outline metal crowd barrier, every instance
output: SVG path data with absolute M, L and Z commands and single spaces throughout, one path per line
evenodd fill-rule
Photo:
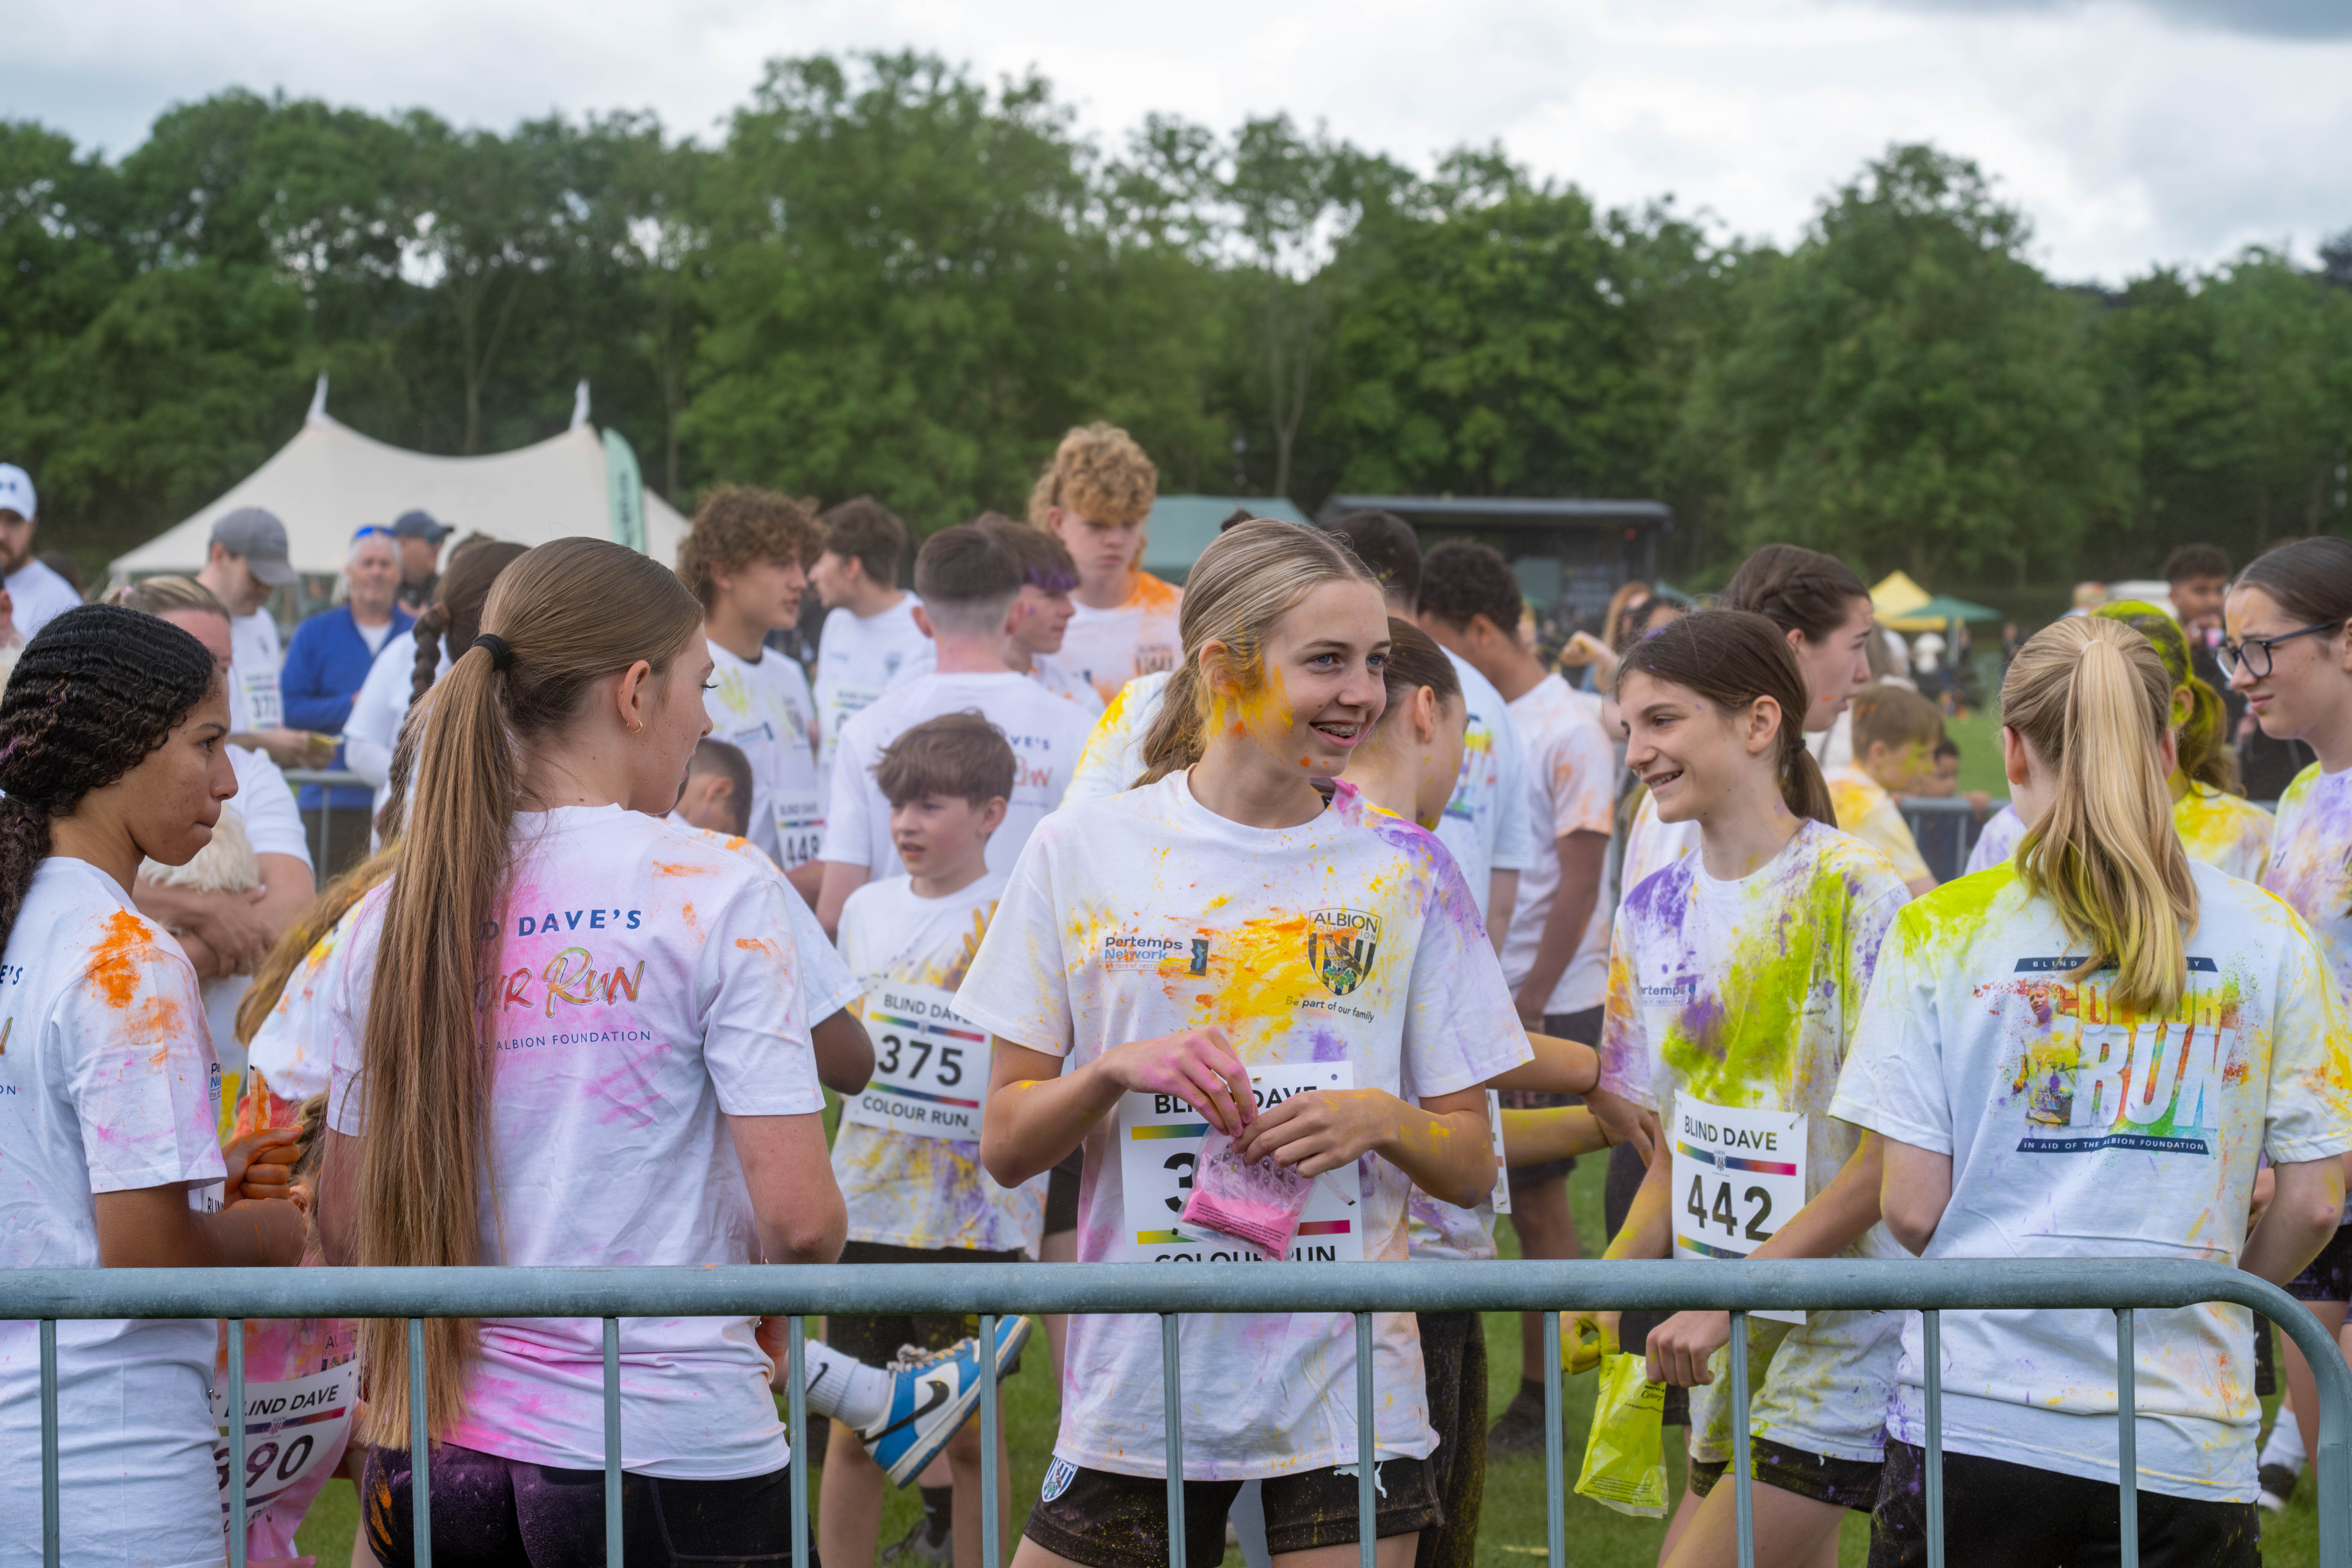
M 1939 882 L 1955 879 L 1965 873 L 1966 865 L 1984 826 L 1974 815 L 1970 803 L 1966 798 L 1906 798 L 1899 802 L 1900 810 L 1927 866 Z M 1990 805 L 1987 820 L 2008 803 L 1997 799 Z
M 325 795 L 319 812 L 316 839 L 310 846 L 315 884 L 321 886 L 331 879 L 328 871 L 329 826 L 339 814 L 365 817 L 371 814 L 366 809 L 337 808 L 323 804 L 331 795 Z M 376 786 L 371 781 L 346 770 L 282 769 L 284 779 L 298 792 L 303 785 L 319 785 L 330 789 L 336 787 L 356 787 L 373 792 Z
M 1351 1312 L 1357 1346 L 1358 1501 L 1362 1564 L 1375 1564 L 1371 1311 L 1726 1310 L 1732 1313 L 1733 1464 L 1740 1568 L 1753 1568 L 1747 1312 L 1770 1309 L 1920 1310 L 1925 1315 L 1927 1563 L 1944 1565 L 1939 1312 L 1948 1310 L 2106 1308 L 2116 1314 L 2119 1473 L 2136 1474 L 2133 1309 L 2234 1301 L 2272 1319 L 2295 1342 L 2315 1372 L 2320 1402 L 2315 1473 L 2322 1568 L 2352 1568 L 2352 1370 L 2313 1315 L 2274 1286 L 2221 1265 L 2143 1259 L 1878 1260 L 1738 1262 L 1601 1261 L 1327 1265 L 981 1265 L 929 1271 L 875 1265 L 689 1268 L 395 1268 L 0 1270 L 0 1319 L 40 1321 L 44 1562 L 59 1564 L 56 1319 L 229 1318 L 231 1568 L 245 1568 L 243 1318 L 406 1318 L 409 1325 L 413 1453 L 426 1452 L 423 1319 L 436 1317 L 603 1318 L 608 1562 L 622 1561 L 619 1318 L 625 1316 L 789 1316 L 789 1426 L 797 1447 L 805 1432 L 803 1319 L 816 1314 L 978 1313 L 982 1345 L 992 1346 L 998 1315 L 1017 1313 L 1155 1314 L 1161 1320 L 1171 1568 L 1185 1568 L 1178 1323 L 1183 1313 Z M 1549 1564 L 1566 1568 L 1559 1319 L 1547 1316 L 1544 1372 Z M 1002 1562 L 996 1442 L 982 1442 L 982 1562 Z M 808 1563 L 807 1465 L 794 1462 L 790 1483 L 794 1568 Z M 417 1563 L 431 1563 L 429 1465 L 415 1465 L 412 1492 Z M 2120 1490 L 2122 1565 L 2137 1568 L 2136 1488 Z M 984 1433 L 997 1429 L 997 1383 L 985 1377 L 979 1408 Z

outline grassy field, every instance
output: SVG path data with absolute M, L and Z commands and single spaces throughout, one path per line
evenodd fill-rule
M 1482 1568 L 1528 1568 L 1544 1556 L 1546 1524 L 1542 1458 L 1497 1460 L 1489 1472 L 1477 1556 Z M 1004 1405 L 1013 1464 L 1016 1519 L 1006 1529 L 1007 1552 L 1050 1459 L 1058 1417 L 1058 1401 L 1041 1331 L 1034 1336 L 1022 1370 L 1004 1385 Z M 1570 1495 L 1565 1508 L 1569 1560 L 1579 1568 L 1653 1568 L 1664 1522 L 1625 1517 L 1580 1496 Z M 300 1546 L 327 1568 L 347 1563 L 356 1519 L 352 1489 L 336 1481 L 322 1494 L 301 1531 Z M 2264 1562 L 2281 1568 L 2300 1568 L 2317 1562 L 2315 1520 L 2307 1480 L 2285 1515 L 2265 1516 Z M 1513 1314 L 1487 1314 L 1486 1325 L 1490 1366 L 1489 1416 L 1498 1415 L 1517 1386 L 1519 1328 Z M 1571 1196 L 1580 1233 L 1597 1245 L 1601 1233 L 1601 1161 L 1585 1160 L 1571 1181 Z M 1594 1378 L 1570 1378 L 1565 1385 L 1570 1474 L 1573 1476 L 1590 1424 Z M 900 1538 L 920 1515 L 919 1495 L 911 1488 L 888 1497 L 880 1540 L 886 1544 Z M 1857 1515 L 1847 1520 L 1842 1543 L 1841 1564 L 1855 1568 L 1867 1557 L 1867 1521 Z M 1670 1439 L 1668 1466 L 1677 1499 L 1681 1489 L 1680 1453 Z M 1507 1219 L 1501 1228 L 1505 1256 L 1517 1255 Z M 1228 1553 L 1226 1568 L 1240 1568 L 1239 1553 Z

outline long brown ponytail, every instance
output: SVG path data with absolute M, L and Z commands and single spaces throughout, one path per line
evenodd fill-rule
M 702 609 L 670 569 L 613 542 L 572 537 L 529 550 L 497 577 L 481 624 L 505 644 L 499 663 L 488 647 L 462 647 L 435 695 L 419 749 L 416 788 L 384 913 L 364 1035 L 363 1099 L 367 1120 L 358 1155 L 357 1262 L 376 1266 L 463 1266 L 478 1262 L 483 1217 L 496 1211 L 496 1176 L 489 1140 L 492 1073 L 480 977 L 496 966 L 494 931 L 511 870 L 510 830 L 521 805 L 520 748 L 572 722 L 592 684 L 642 659 L 662 673 L 702 623 Z M 388 1319 L 362 1325 L 362 1355 L 371 1373 L 367 1441 L 398 1448 L 409 1441 L 407 1343 L 404 1322 Z M 476 1339 L 472 1322 L 432 1319 L 425 1324 L 430 1428 L 437 1434 L 462 1415 Z
M 1339 581 L 1374 583 L 1369 572 L 1349 550 L 1328 534 L 1288 521 L 1257 519 L 1235 525 L 1210 543 L 1188 578 L 1179 619 L 1183 656 L 1163 692 L 1161 705 L 1143 743 L 1141 785 L 1190 767 L 1202 758 L 1212 715 L 1213 693 L 1201 668 L 1202 649 L 1212 643 L 1223 644 L 1237 674 L 1249 680 L 1259 677 L 1265 639 L 1288 611 L 1321 583 Z
M 2053 623 L 2027 642 L 2012 662 L 2001 691 L 2002 721 L 2026 742 L 2038 764 L 2055 774 L 2053 803 L 2021 842 L 2014 861 L 2028 886 L 2053 901 L 2068 936 L 2089 944 L 2091 955 L 2069 975 L 2078 979 L 2112 963 L 2118 971 L 2110 996 L 2120 1008 L 2145 1016 L 2165 1016 L 2177 1005 L 2186 983 L 2185 933 L 2198 919 L 2197 890 L 2173 821 L 2171 799 L 2156 750 L 2170 721 L 2173 684 L 2161 658 L 2140 633 L 2119 620 L 2077 616 Z
M 1746 710 L 1760 698 L 1769 698 L 1779 709 L 1777 777 L 1781 796 L 1792 814 L 1835 826 L 1835 815 L 1825 781 L 1804 742 L 1802 724 L 1811 703 L 1807 684 L 1781 630 L 1764 616 L 1739 610 L 1705 609 L 1682 616 L 1643 637 L 1626 651 L 1616 676 L 1618 689 L 1633 670 L 1685 689 L 1728 713 Z

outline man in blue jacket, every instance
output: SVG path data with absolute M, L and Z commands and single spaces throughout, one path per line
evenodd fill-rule
M 296 729 L 340 734 L 377 654 L 413 627 L 414 618 L 394 601 L 401 579 L 401 560 L 392 530 L 372 524 L 358 531 L 352 542 L 345 569 L 347 593 L 343 603 L 303 621 L 287 647 L 280 680 L 286 722 Z M 319 868 L 321 880 L 340 873 L 367 853 L 372 792 L 362 785 L 331 788 L 308 784 L 300 789 L 299 804 L 310 842 L 325 844 Z M 339 770 L 346 765 L 340 745 L 331 765 Z

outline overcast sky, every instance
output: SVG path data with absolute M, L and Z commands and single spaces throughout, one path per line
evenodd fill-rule
M 2210 265 L 2250 244 L 2287 245 L 2307 261 L 2321 238 L 2352 225 L 2352 3 L 2336 0 L 1202 0 L 1145 8 L 1032 0 L 415 0 L 363 5 L 300 0 L 7 0 L 8 64 L 0 73 L 0 116 L 37 119 L 117 154 L 135 145 L 161 108 L 236 85 L 384 110 L 423 105 L 457 121 L 501 128 L 552 109 L 651 108 L 675 131 L 711 135 L 775 55 L 909 46 L 970 63 L 989 76 L 1040 68 L 1090 132 L 1113 142 L 1150 110 L 1171 110 L 1220 126 L 1277 109 L 1420 165 L 1444 147 L 1499 141 L 1515 158 L 1617 205 L 1670 194 L 1741 234 L 1789 242 L 1823 195 L 1890 142 L 1925 139 L 1979 161 L 2035 221 L 2037 258 L 2062 278 L 2116 280 L 2156 263 Z

